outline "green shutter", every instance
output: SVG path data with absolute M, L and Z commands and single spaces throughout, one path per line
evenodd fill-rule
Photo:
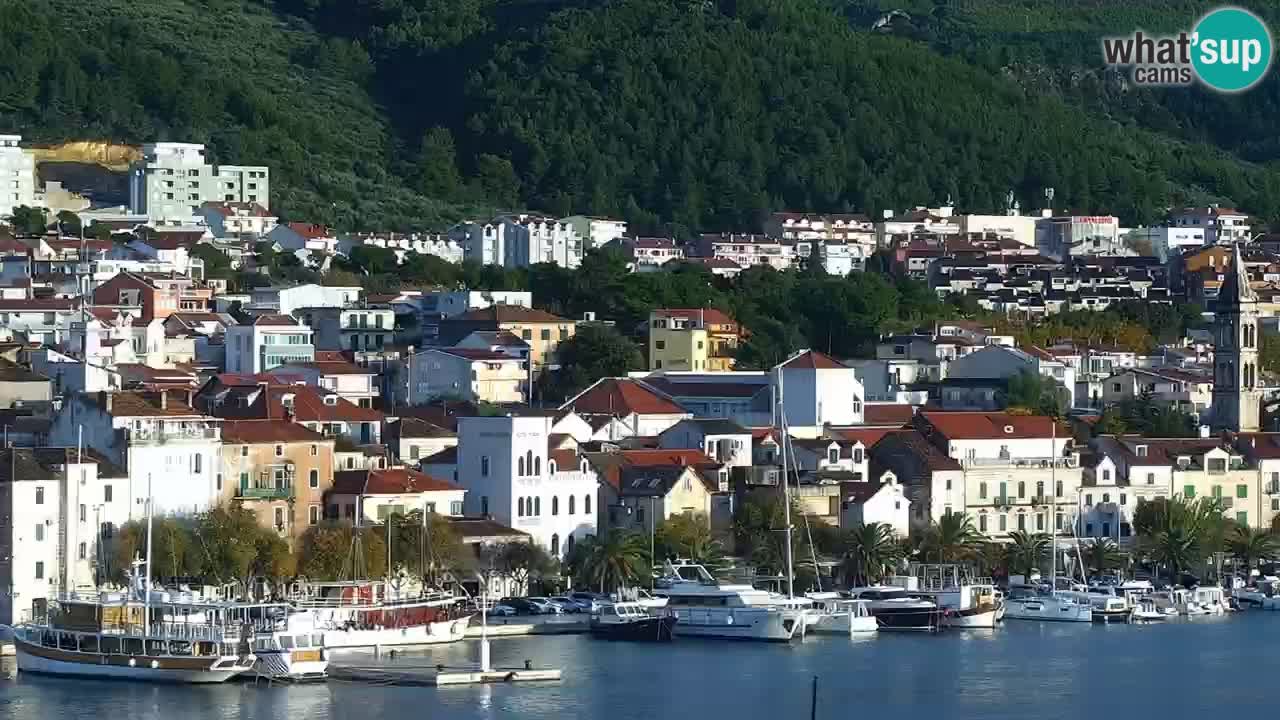
M 1192 499 L 1196 497 L 1195 486 L 1189 484 L 1184 486 L 1184 497 L 1188 499 Z
M 1248 515 L 1247 511 L 1236 512 L 1236 522 L 1239 526 L 1244 527 L 1248 527 Z
M 1243 499 L 1248 497 L 1248 484 L 1238 484 L 1236 488 L 1236 497 Z

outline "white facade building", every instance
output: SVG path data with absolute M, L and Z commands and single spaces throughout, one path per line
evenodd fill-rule
M 529 534 L 536 543 L 563 556 L 571 547 L 570 538 L 577 542 L 596 534 L 598 508 L 594 507 L 597 490 L 597 476 L 588 463 L 572 451 L 551 450 L 551 429 L 554 418 L 543 416 L 507 416 L 503 417 L 460 417 L 458 421 L 458 484 L 467 491 L 466 506 L 467 514 L 487 515 L 499 522 Z
M 269 210 L 269 169 L 264 166 L 215 166 L 206 162 L 203 144 L 162 142 L 144 145 L 143 158 L 130 169 L 130 211 L 156 221 L 179 221 L 192 224 L 200 214 L 201 206 L 207 202 L 255 203 Z
M 627 234 L 628 227 L 625 220 L 601 217 L 578 215 L 565 218 L 561 221 L 571 227 L 585 242 L 584 251 L 601 247 L 610 242 L 623 237 Z
M 1175 212 L 1171 215 L 1171 226 L 1182 229 L 1199 228 L 1204 234 L 1204 244 L 1208 245 L 1247 242 L 1252 230 L 1247 213 L 1231 208 L 1215 206 L 1194 208 L 1188 207 Z
M 863 416 L 864 391 L 855 370 L 822 353 L 812 350 L 803 350 L 772 370 L 773 397 L 780 397 L 786 423 L 796 435 L 815 436 L 827 425 L 841 426 L 861 424 Z
M 0 217 L 10 216 L 15 208 L 23 206 L 36 207 L 36 178 L 34 156 L 20 147 L 21 135 L 0 135 Z
M 581 263 L 585 250 L 583 237 L 567 222 L 545 217 L 520 214 L 500 216 L 486 223 L 468 222 L 455 227 L 450 234 L 463 243 L 465 259 L 507 267 L 524 267 L 539 263 L 551 263 L 574 269 Z
M 291 362 L 311 363 L 315 358 L 312 329 L 285 315 L 262 315 L 251 324 L 234 326 L 227 329 L 226 338 L 226 372 L 235 374 L 254 375 Z
M 289 316 L 301 308 L 344 307 L 358 302 L 363 288 L 356 286 L 324 286 L 316 284 L 305 284 L 296 286 L 256 288 L 252 290 L 250 309 L 275 312 Z

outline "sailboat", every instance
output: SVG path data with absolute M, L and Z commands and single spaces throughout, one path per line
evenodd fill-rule
M 1056 469 L 1057 465 L 1056 438 L 1057 423 L 1056 418 L 1052 424 L 1051 439 L 1051 474 L 1050 487 L 1051 493 L 1050 516 L 1054 521 L 1051 537 L 1051 577 L 1049 591 L 1031 586 L 1011 587 L 1009 595 L 1005 600 L 1005 618 L 1013 620 L 1031 620 L 1061 622 L 1093 622 L 1093 608 L 1089 602 L 1072 593 L 1060 593 L 1057 589 L 1057 543 L 1056 504 L 1057 494 Z
M 47 616 L 13 628 L 18 669 L 22 672 L 91 678 L 202 684 L 222 682 L 253 669 L 256 660 L 251 647 L 255 626 L 242 623 L 238 605 L 206 601 L 189 593 L 170 593 L 152 588 L 152 502 L 149 476 L 146 506 L 146 560 L 135 559 L 128 589 L 122 592 L 60 592 L 50 604 Z

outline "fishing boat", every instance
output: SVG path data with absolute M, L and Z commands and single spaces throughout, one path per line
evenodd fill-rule
M 995 587 L 991 580 L 986 578 L 974 578 L 967 568 L 952 564 L 936 565 L 925 564 L 913 567 L 918 586 L 917 596 L 932 601 L 943 610 L 943 624 L 949 627 L 974 628 L 994 628 L 1001 614 L 1000 604 L 997 600 Z
M 603 604 L 591 613 L 589 630 L 593 637 L 610 640 L 620 640 L 646 642 L 670 642 L 673 638 L 677 617 L 664 607 L 654 607 L 636 602 L 617 602 Z
M 307 615 L 312 628 L 323 635 L 323 647 L 327 650 L 376 650 L 389 647 L 421 646 L 459 641 L 464 638 L 471 614 L 462 609 L 459 598 L 447 592 L 431 591 L 403 596 L 391 591 L 386 583 L 379 581 L 351 581 L 326 583 L 303 583 L 296 587 L 290 598 L 293 608 Z
M 806 621 L 808 633 L 852 635 L 877 632 L 878 623 L 866 600 L 850 600 L 835 592 L 810 592 L 805 597 L 813 602 L 813 608 Z

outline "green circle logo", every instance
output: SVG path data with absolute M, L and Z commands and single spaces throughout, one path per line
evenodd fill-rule
M 1205 15 L 1194 28 L 1193 35 L 1192 63 L 1200 80 L 1213 89 L 1225 92 L 1239 92 L 1251 88 L 1264 77 L 1271 63 L 1273 52 L 1272 39 L 1269 30 L 1263 21 L 1251 12 L 1240 8 L 1230 7 L 1215 10 Z

